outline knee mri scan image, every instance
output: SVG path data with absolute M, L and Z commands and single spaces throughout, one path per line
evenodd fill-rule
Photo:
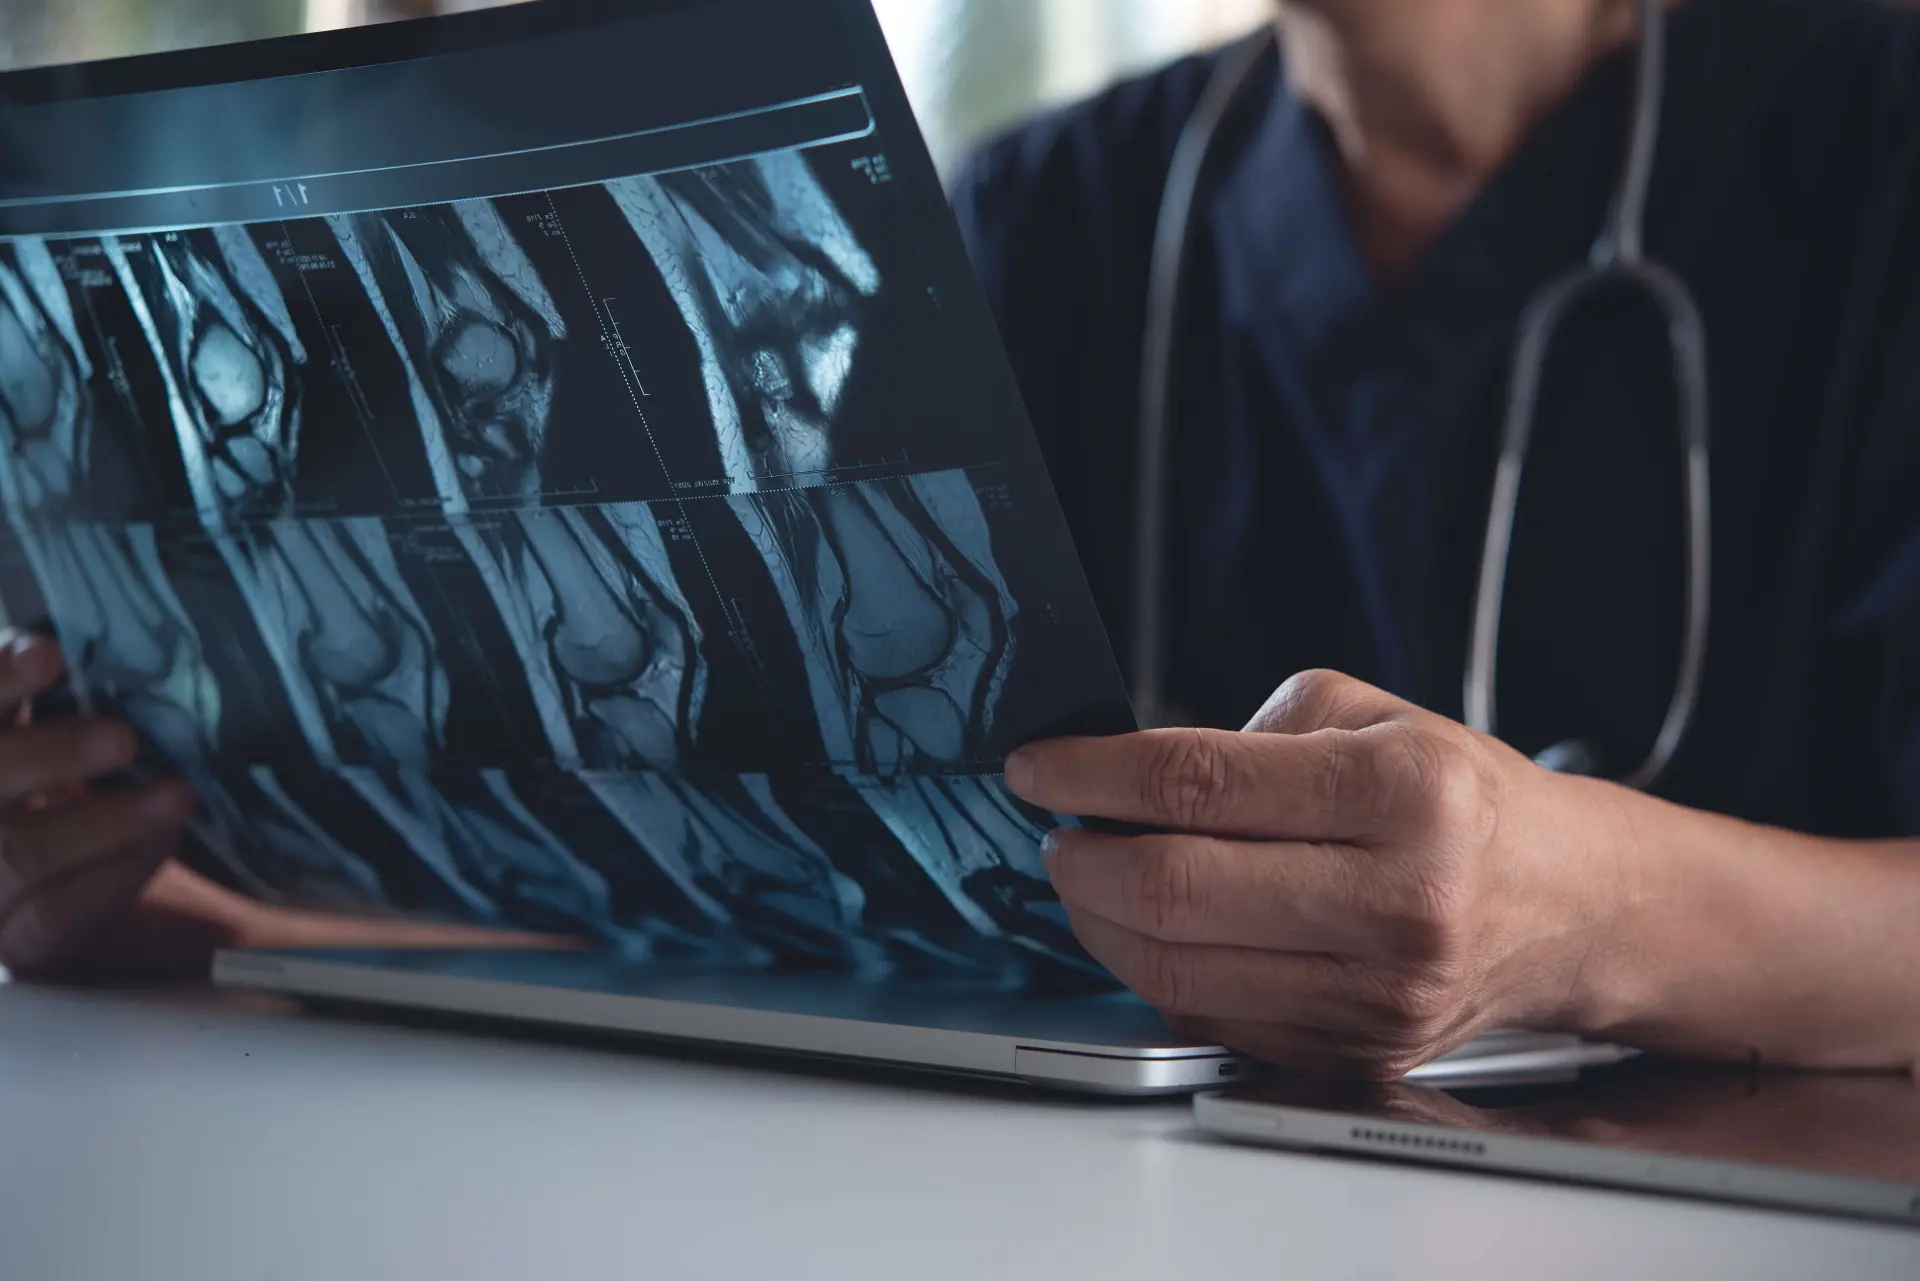
M 941 344 L 947 323 L 902 205 L 847 146 L 829 145 L 684 171 L 494 199 L 152 233 L 0 240 L 0 485 L 12 547 L 8 613 L 44 618 L 62 641 L 83 700 L 138 727 L 155 768 L 185 771 L 203 802 L 188 857 L 200 869 L 269 902 L 580 934 L 635 956 L 996 976 L 1094 975 L 1044 882 L 1037 847 L 1056 819 L 1015 802 L 997 775 L 1007 748 L 1063 720 L 1099 683 L 1070 677 L 1086 647 L 1105 643 L 1051 616 L 1048 579 L 1078 572 L 1070 554 L 1028 555 L 1022 504 L 1050 494 L 1036 468 L 1008 467 Z

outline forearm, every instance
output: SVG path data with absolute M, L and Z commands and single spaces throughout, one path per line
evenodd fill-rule
M 1920 1069 L 1920 841 L 1862 842 L 1819 839 L 1695 811 L 1599 784 L 1583 783 L 1591 800 L 1612 818 L 1597 825 L 1614 845 L 1598 855 L 1616 868 L 1623 904 L 1606 943 L 1584 968 L 1569 1020 L 1585 1033 L 1665 1052 L 1716 1059 L 1755 1059 L 1776 1065 L 1829 1069 Z

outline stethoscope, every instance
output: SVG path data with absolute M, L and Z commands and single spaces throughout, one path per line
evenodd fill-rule
M 1498 639 L 1521 486 L 1538 410 L 1545 364 L 1560 326 L 1579 303 L 1602 286 L 1621 284 L 1641 290 L 1656 303 L 1666 320 L 1678 391 L 1686 493 L 1686 606 L 1680 667 L 1664 720 L 1647 758 L 1621 782 L 1648 790 L 1664 775 L 1694 719 L 1705 660 L 1710 568 L 1708 400 L 1705 330 L 1696 300 L 1676 274 L 1644 254 L 1643 225 L 1664 97 L 1665 17 L 1662 0 L 1639 0 L 1638 56 L 1629 148 L 1607 222 L 1586 263 L 1570 269 L 1538 292 L 1523 311 L 1510 381 L 1508 403 L 1477 584 L 1464 680 L 1465 722 L 1480 732 L 1495 734 Z M 1164 721 L 1162 636 L 1167 500 L 1165 477 L 1182 292 L 1200 191 L 1223 126 L 1248 91 L 1278 36 L 1271 29 L 1237 49 L 1211 78 L 1176 147 L 1161 205 L 1150 269 L 1141 387 L 1131 678 L 1136 717 L 1146 727 Z M 1574 739 L 1541 752 L 1538 763 L 1566 773 L 1595 773 L 1598 761 L 1590 744 Z

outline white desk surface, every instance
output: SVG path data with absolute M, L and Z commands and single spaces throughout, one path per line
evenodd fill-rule
M 734 1278 L 1100 1278 L 1578 1279 L 1920 1278 L 1920 1232 L 1214 1144 L 1192 1132 L 1184 1104 L 1090 1105 L 765 1070 L 614 1049 L 345 1022 L 204 996 L 139 997 L 0 987 L 0 1276 L 10 1281 L 289 1281 Z

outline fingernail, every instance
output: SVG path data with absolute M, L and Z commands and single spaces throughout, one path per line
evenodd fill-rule
M 1043 839 L 1040 849 L 1040 855 L 1044 867 L 1050 877 L 1054 872 L 1060 850 L 1062 838 L 1061 829 L 1056 828 L 1048 832 Z
M 8 647 L 9 661 L 19 675 L 29 680 L 40 680 L 52 676 L 55 663 L 54 646 L 44 638 L 33 634 L 18 636 Z
M 1012 753 L 1007 759 L 1005 767 L 1005 779 L 1009 789 L 1023 799 L 1029 799 L 1034 779 L 1034 768 L 1031 749 L 1021 748 Z

